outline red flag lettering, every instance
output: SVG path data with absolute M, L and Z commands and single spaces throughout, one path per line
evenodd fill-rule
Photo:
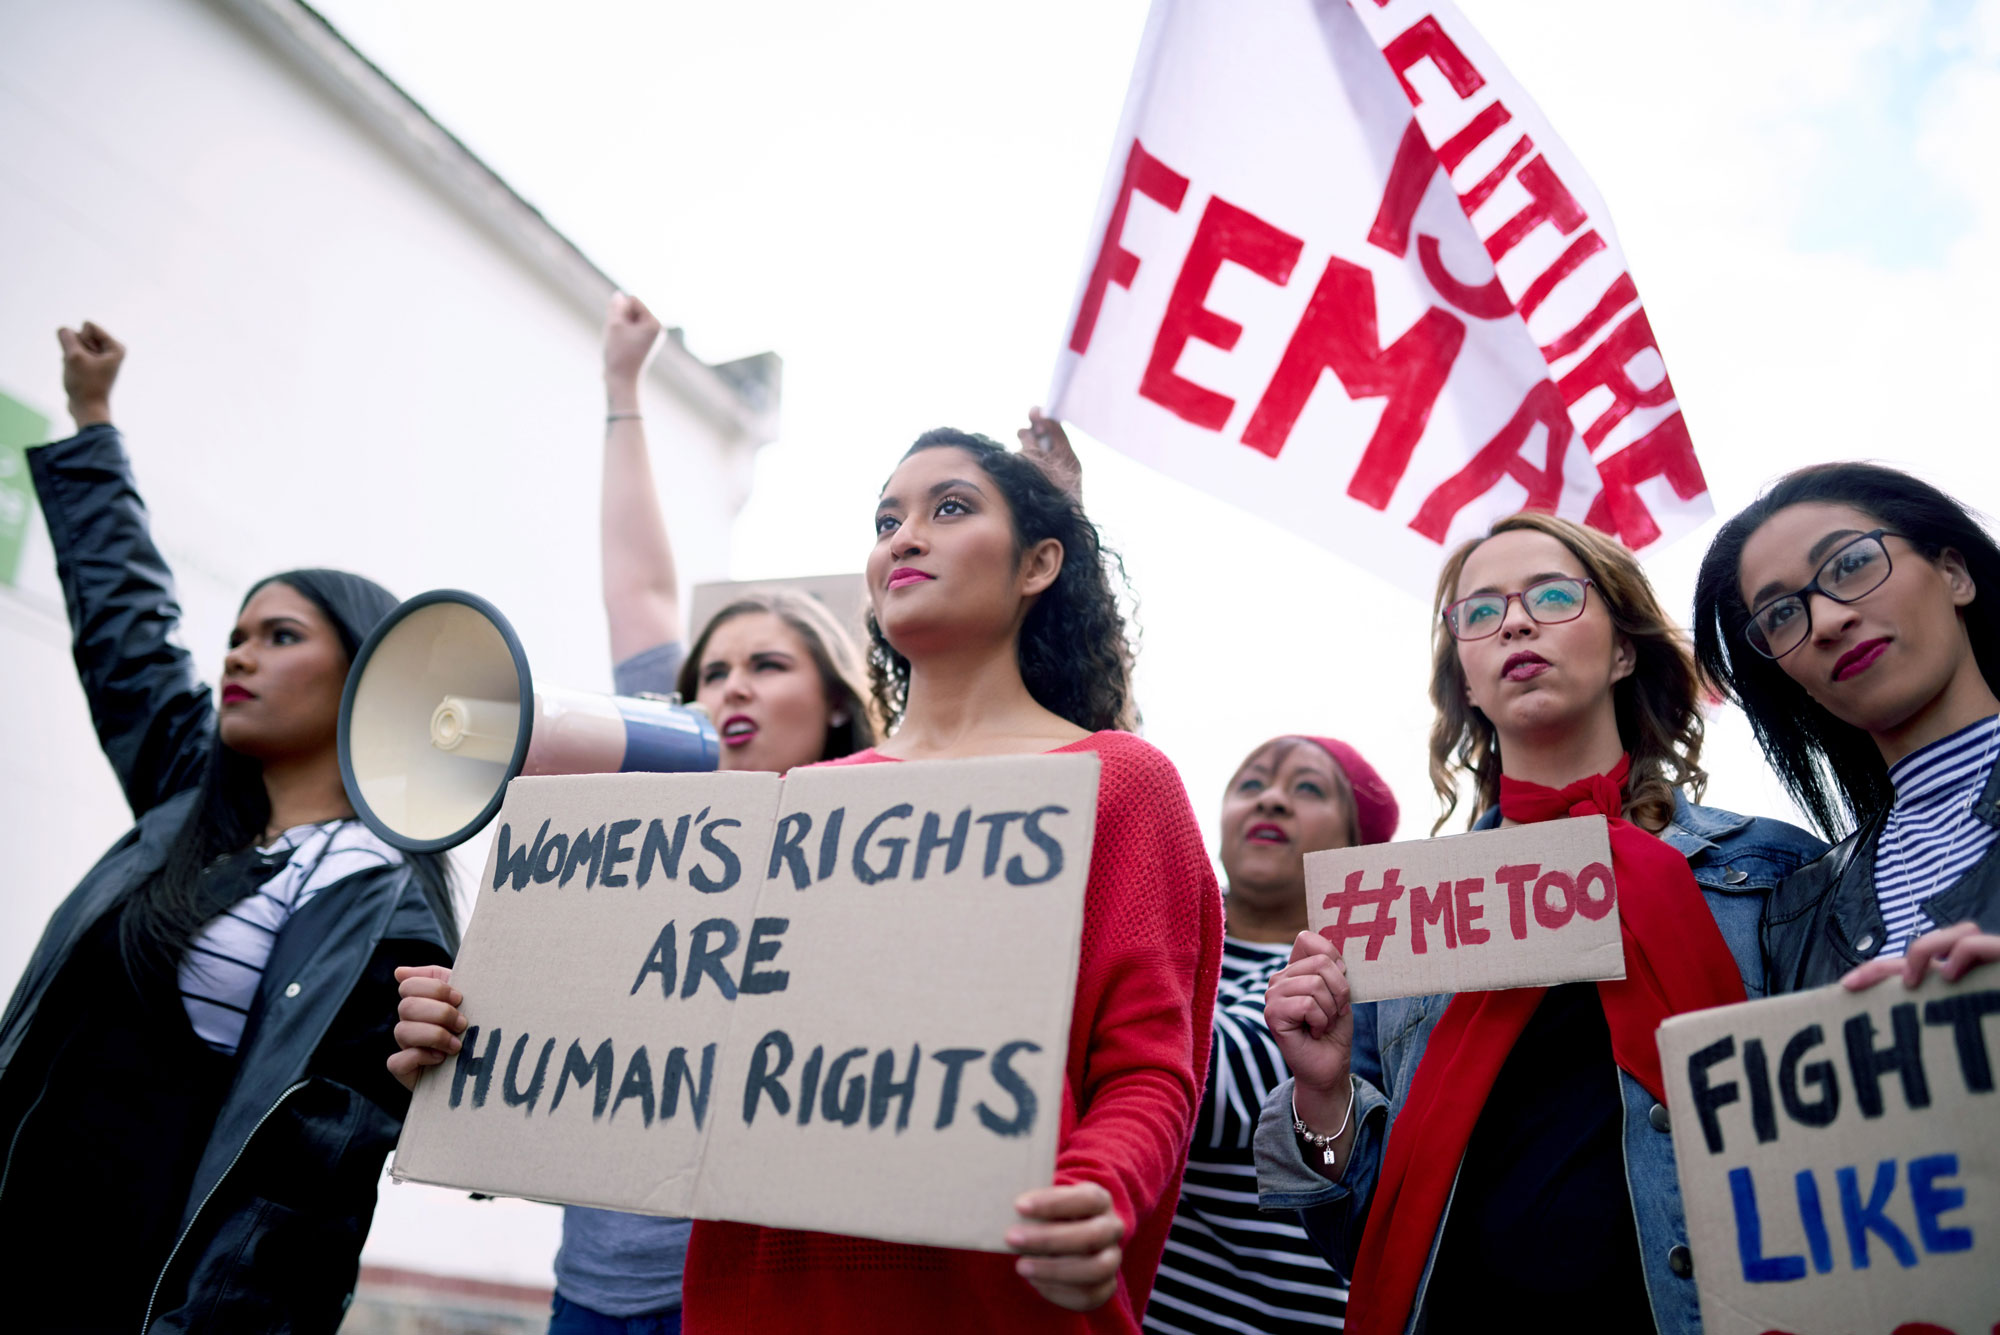
M 1441 545 L 1460 511 L 1509 477 L 1528 491 L 1521 509 L 1552 511 L 1561 495 L 1564 459 L 1574 431 L 1554 385 L 1545 381 L 1534 386 L 1511 419 L 1464 468 L 1440 485 L 1423 503 L 1410 527 Z M 1540 425 L 1546 433 L 1545 461 L 1541 469 L 1531 465 L 1522 452 L 1534 427 Z
M 1285 285 L 1304 243 L 1219 197 L 1212 198 L 1206 208 L 1168 303 L 1158 336 L 1138 392 L 1197 426 L 1218 432 L 1227 422 L 1235 401 L 1180 376 L 1175 368 L 1188 341 L 1198 340 L 1228 352 L 1235 347 L 1243 326 L 1208 309 L 1204 303 L 1223 262 L 1234 262 L 1278 286 Z
M 1276 458 L 1324 370 L 1331 370 L 1351 398 L 1386 396 L 1389 401 L 1348 488 L 1349 495 L 1379 510 L 1386 508 L 1418 442 L 1466 334 L 1463 322 L 1434 306 L 1387 349 L 1380 345 L 1372 278 L 1365 269 L 1331 256 L 1324 274 L 1270 384 L 1244 432 L 1243 443 Z
M 1123 184 L 1108 223 L 1077 316 L 1068 346 L 1079 355 L 1088 349 L 1108 286 L 1113 283 L 1128 289 L 1140 266 L 1139 257 L 1123 247 L 1120 241 L 1133 192 L 1143 193 L 1172 212 L 1178 212 L 1189 183 L 1187 179 L 1172 171 L 1146 151 L 1138 139 L 1134 138 L 1126 162 Z

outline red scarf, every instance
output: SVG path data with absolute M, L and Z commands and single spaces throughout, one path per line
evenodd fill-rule
M 1391 1132 L 1354 1275 L 1347 1329 L 1357 1335 L 1396 1335 L 1405 1330 L 1463 1153 L 1495 1080 L 1546 991 L 1545 987 L 1455 994 L 1431 1036 Z M 1680 852 L 1622 818 L 1624 784 L 1631 762 L 1627 755 L 1609 772 L 1557 789 L 1501 777 L 1500 813 L 1516 823 L 1598 814 L 1607 816 L 1627 978 L 1597 983 L 1616 1064 L 1662 1101 L 1664 1088 L 1654 1035 L 1660 1023 L 1674 1015 L 1746 999 L 1733 957 Z

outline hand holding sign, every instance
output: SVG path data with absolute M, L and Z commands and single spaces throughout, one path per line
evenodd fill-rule
M 1907 988 L 1917 988 L 1933 970 L 1947 981 L 1956 981 L 1980 964 L 2000 962 L 2000 935 L 1983 932 L 1977 923 L 1966 922 L 1918 936 L 1901 959 L 1879 957 L 1855 968 L 1839 981 L 1850 991 L 1861 991 L 1900 974 Z
M 468 1022 L 458 1008 L 464 1005 L 464 997 L 451 984 L 451 970 L 441 965 L 401 966 L 394 971 L 399 987 L 398 1021 L 393 1031 L 399 1050 L 388 1059 L 388 1070 L 407 1088 L 414 1091 L 421 1071 L 459 1053 Z
M 1023 1194 L 1016 1202 L 1017 1212 L 1034 1222 L 1009 1229 L 1006 1244 L 1024 1254 L 1015 1269 L 1050 1302 L 1071 1311 L 1091 1311 L 1103 1305 L 1115 1293 L 1122 1260 L 1123 1219 L 1116 1213 L 1109 1192 L 1093 1182 L 1052 1186 Z
M 1351 1071 L 1353 1020 L 1351 992 L 1342 955 L 1326 937 L 1307 931 L 1295 939 L 1289 965 L 1272 979 L 1266 990 L 1265 1019 L 1296 1082 L 1295 1105 L 1297 1116 L 1311 1127 L 1322 1131 L 1342 1123 L 1352 1098 Z M 1336 1162 L 1345 1165 L 1353 1131 L 1349 1129 L 1332 1147 Z
M 1068 1187 L 1027 1202 L 1032 1224 L 1008 1203 L 1051 1180 L 1096 801 L 1096 756 L 1036 757 L 803 769 L 783 780 L 768 774 L 574 776 L 517 780 L 510 786 L 481 885 L 481 903 L 454 972 L 404 977 L 398 1076 L 438 1065 L 416 1088 L 394 1175 L 543 1200 L 999 1251 L 1010 1228 L 1027 1229 L 1038 1281 L 1084 1302 L 1099 1286 L 1098 1263 L 1119 1241 L 1093 1191 Z M 462 1014 L 460 993 L 477 997 L 477 1015 Z
M 1660 1027 L 1658 1041 L 1705 1330 L 1720 1335 L 1839 1330 L 1885 1335 L 1897 1330 L 1985 1333 L 2000 1322 L 1994 1241 L 2000 1234 L 2000 1154 L 1993 1134 L 1997 1111 L 1993 1036 L 2000 1021 L 2000 990 L 1979 972 L 1954 982 L 1933 973 L 1917 987 L 1830 988 L 1679 1015 Z

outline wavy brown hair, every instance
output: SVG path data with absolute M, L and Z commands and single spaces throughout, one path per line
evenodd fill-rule
M 1635 649 L 1634 671 L 1613 686 L 1619 737 L 1633 764 L 1626 785 L 1625 818 L 1656 834 L 1666 827 L 1674 810 L 1674 788 L 1683 786 L 1698 801 L 1708 779 L 1698 763 L 1705 729 L 1700 707 L 1700 682 L 1684 633 L 1667 617 L 1635 556 L 1616 540 L 1577 523 L 1542 513 L 1524 512 L 1495 522 L 1486 537 L 1469 540 L 1446 560 L 1436 587 L 1431 697 L 1436 713 L 1430 737 L 1430 776 L 1442 806 L 1432 833 L 1443 827 L 1457 806 L 1459 774 L 1471 773 L 1478 802 L 1471 821 L 1498 801 L 1501 766 L 1498 735 L 1489 719 L 1467 699 L 1467 685 L 1443 611 L 1455 599 L 1461 572 L 1471 553 L 1487 539 L 1505 532 L 1539 532 L 1560 541 L 1580 562 L 1615 629 Z
M 700 631 L 678 674 L 676 686 L 682 700 L 692 701 L 698 696 L 703 655 L 714 632 L 725 623 L 742 616 L 762 613 L 777 617 L 801 637 L 811 655 L 821 683 L 830 716 L 820 760 L 839 759 L 874 745 L 879 731 L 855 641 L 824 604 L 807 594 L 776 587 L 749 591 L 718 610 Z

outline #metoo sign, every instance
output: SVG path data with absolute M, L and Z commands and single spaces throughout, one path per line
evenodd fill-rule
M 1095 755 L 805 768 L 791 774 L 621 775 L 521 778 L 511 783 L 453 981 L 466 998 L 463 1049 L 419 1082 L 396 1155 L 393 1176 L 486 1192 L 659 1215 L 720 1219 L 999 1252 L 1018 1192 L 1048 1184 L 1053 1172 L 1098 781 Z
M 1601 197 L 1528 96 L 1446 0 L 1293 0 L 1250 6 L 1230 0 L 1155 0 L 1133 77 L 1065 345 L 1052 378 L 1051 411 L 1120 450 L 1427 593 L 1442 548 L 1523 507 L 1559 513 L 1618 536 L 1635 551 L 1698 524 L 1713 508 L 1668 376 Z
M 1782 1335 L 1836 1331 L 1867 1335 L 1984 1335 L 2000 1327 L 2000 1095 L 1995 1092 L 1995 1037 L 2000 1034 L 2000 981 L 1988 967 L 1951 984 L 1934 977 L 1913 991 L 1893 980 L 1856 994 L 1836 987 L 1678 1016 L 1661 1025 L 1658 1040 L 1704 1329 L 1712 1335 Z
M 1605 817 L 1589 816 L 1432 839 L 1323 851 L 1305 857 L 1309 926 L 1341 950 L 1354 1001 L 1624 978 L 1624 955 Z

